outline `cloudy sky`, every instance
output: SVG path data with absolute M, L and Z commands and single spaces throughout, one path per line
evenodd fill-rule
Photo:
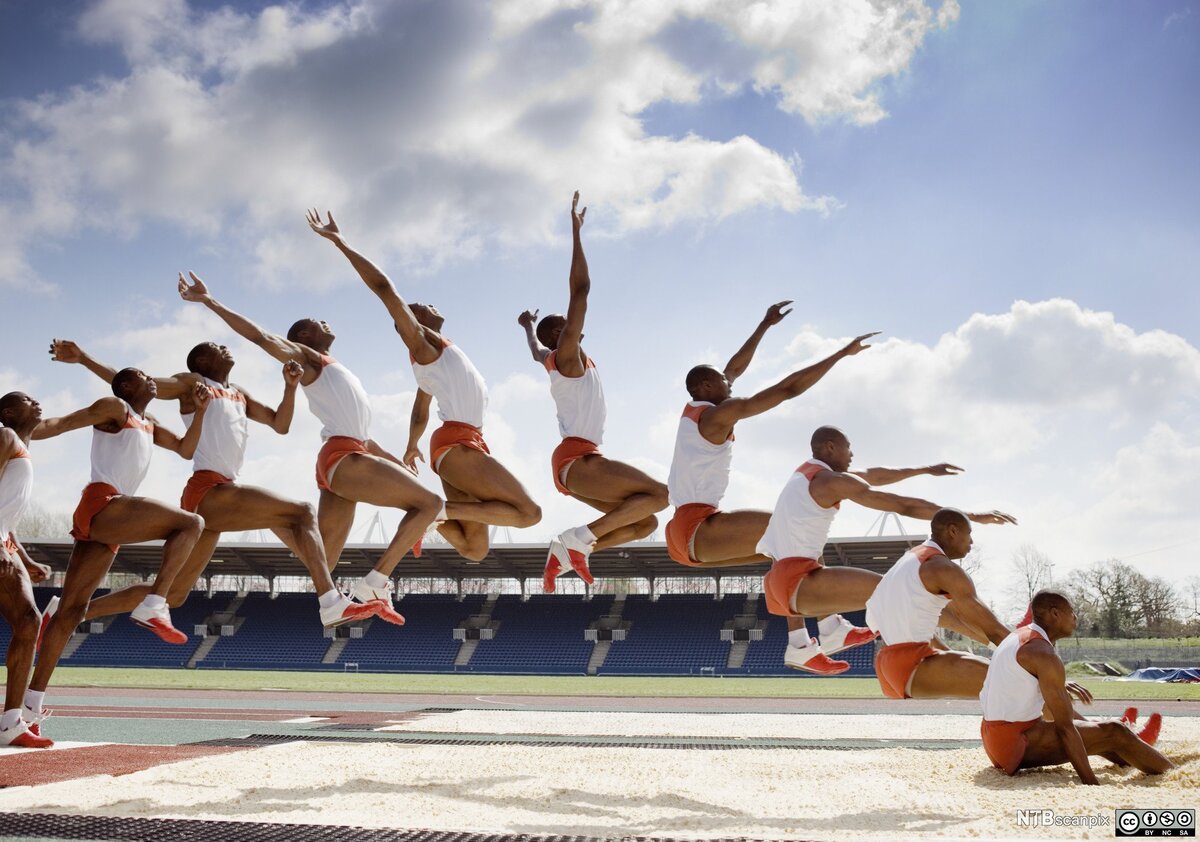
M 340 335 L 334 351 L 372 391 L 378 440 L 401 452 L 415 383 L 404 351 L 381 308 L 331 247 L 306 229 L 304 207 L 333 208 L 350 240 L 386 268 L 406 296 L 436 303 L 448 317 L 446 332 L 475 359 L 492 388 L 486 438 L 544 506 L 545 520 L 511 538 L 537 542 L 592 515 L 552 490 L 547 459 L 558 438 L 544 374 L 529 361 L 515 317 L 523 308 L 565 308 L 571 191 L 590 206 L 585 234 L 594 286 L 585 346 L 600 364 L 610 402 L 606 450 L 665 479 L 686 369 L 700 361 L 723 362 L 774 300 L 795 298 L 796 312 L 770 333 L 739 391 L 755 390 L 868 330 L 884 331 L 876 348 L 844 363 L 802 399 L 740 428 L 728 506 L 770 506 L 816 424 L 835 423 L 850 433 L 859 466 L 955 461 L 969 469 L 960 478 L 912 481 L 907 490 L 945 504 L 1011 510 L 1021 527 L 978 529 L 989 590 L 1000 593 L 1013 547 L 1034 542 L 1054 559 L 1058 573 L 1108 557 L 1123 557 L 1150 575 L 1172 575 L 1191 564 L 1200 490 L 1200 166 L 1197 161 L 1200 12 L 1194 1 L 1014 3 L 835 0 L 608 0 L 368 0 L 224 5 L 206 0 L 0 0 L 0 295 L 7 321 L 0 391 L 22 388 L 62 413 L 105 393 L 84 370 L 47 362 L 48 340 L 69 336 L 108 362 L 179 371 L 188 347 L 207 338 L 231 343 L 239 360 L 233 378 L 269 402 L 281 393 L 276 363 L 173 294 L 176 272 L 194 269 L 226 303 L 280 332 L 299 316 L 325 317 Z M 311 478 L 318 428 L 301 404 L 291 436 L 255 431 L 244 479 L 316 498 Z M 67 511 L 87 476 L 87 433 L 37 446 L 38 502 Z M 144 487 L 148 494 L 176 500 L 189 468 L 164 452 Z M 834 526 L 839 535 L 863 535 L 875 515 L 848 505 Z M 156 413 L 179 427 L 173 406 Z

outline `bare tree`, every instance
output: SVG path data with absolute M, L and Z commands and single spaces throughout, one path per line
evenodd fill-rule
M 1181 590 L 1184 598 L 1183 611 L 1186 620 L 1190 621 L 1200 619 L 1200 576 L 1191 576 L 1183 581 Z
M 18 520 L 14 530 L 18 538 L 22 540 L 47 539 L 68 539 L 71 528 L 71 516 L 61 511 L 53 511 L 36 504 L 30 504 Z
M 1037 592 L 1050 587 L 1053 579 L 1053 563 L 1047 555 L 1031 543 L 1025 543 L 1016 549 L 1011 556 L 1011 563 L 1016 575 L 1008 588 L 1006 595 L 1015 611 L 1023 612 Z

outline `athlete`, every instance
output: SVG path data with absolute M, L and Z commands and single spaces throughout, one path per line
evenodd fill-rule
M 318 526 L 324 547 L 324 555 L 330 570 L 337 564 L 353 524 L 357 503 L 401 509 L 406 513 L 374 570 L 355 583 L 350 596 L 364 604 L 374 602 L 381 620 L 403 625 L 403 617 L 391 607 L 391 574 L 403 556 L 419 543 L 426 529 L 438 515 L 443 501 L 417 483 L 401 462 L 370 437 L 371 406 L 360 380 L 328 353 L 336 337 L 326 322 L 303 318 L 291 326 L 286 338 L 268 332 L 214 299 L 201 279 L 189 272 L 191 284 L 180 275 L 178 289 L 185 301 L 202 303 L 239 334 L 282 363 L 294 362 L 301 367 L 300 383 L 305 392 L 310 409 L 323 424 L 323 444 L 316 462 L 316 481 L 319 489 Z
M 882 484 L 877 475 L 874 482 L 848 471 L 853 455 L 847 436 L 835 427 L 820 427 L 811 438 L 812 458 L 800 466 L 785 485 L 757 550 L 773 562 L 764 579 L 764 593 L 769 612 L 786 617 L 823 616 L 817 627 L 821 637 L 835 633 L 836 645 L 844 649 L 835 612 L 862 610 L 882 578 L 877 573 L 852 567 L 825 567 L 820 560 L 832 522 L 843 500 L 850 500 L 871 508 L 931 520 L 941 507 L 928 501 L 875 490 L 872 484 Z M 789 666 L 818 674 L 836 674 L 848 670 L 849 663 L 831 660 L 818 638 L 809 638 L 805 630 L 798 628 L 790 632 L 790 646 L 785 657 Z M 1011 516 L 996 511 L 965 515 L 975 523 L 1016 523 Z M 869 469 L 863 473 L 868 477 L 889 469 Z M 968 610 L 968 625 L 975 618 Z M 873 634 L 859 643 L 871 641 Z
M 32 497 L 33 469 L 28 450 L 32 433 L 41 419 L 42 411 L 37 401 L 22 392 L 13 392 L 0 397 L 0 543 L 0 614 L 11 627 L 12 636 L 7 649 L 4 711 L 0 718 L 0 745 L 24 748 L 46 748 L 53 745 L 52 740 L 32 734 L 22 715 L 22 705 L 28 685 L 40 623 L 40 616 L 34 600 L 31 583 L 44 581 L 50 577 L 50 568 L 32 560 L 16 536 L 17 523 Z
M 587 208 L 578 211 L 579 193 L 575 193 L 572 202 L 573 253 L 569 279 L 570 296 L 566 315 L 556 314 L 543 317 L 534 330 L 537 311 L 524 311 L 517 321 L 526 331 L 528 345 L 535 361 L 543 365 L 548 373 L 562 441 L 550 457 L 553 480 L 559 492 L 576 498 L 605 514 L 589 523 L 565 531 L 551 541 L 544 573 L 544 591 L 554 592 L 555 578 L 571 568 L 589 585 L 593 580 L 587 563 L 591 551 L 619 545 L 649 536 L 657 526 L 655 514 L 668 506 L 667 486 L 630 465 L 605 457 L 600 451 L 606 417 L 605 396 L 594 360 L 583 351 L 581 343 L 591 283 L 580 235 Z
M 102 398 L 90 406 L 59 418 L 40 421 L 31 438 L 44 439 L 87 426 L 92 426 L 91 478 L 74 513 L 72 535 L 75 541 L 65 574 L 59 607 L 43 630 L 38 660 L 25 701 L 25 719 L 39 729 L 45 691 L 69 637 L 83 619 L 94 592 L 108 572 L 120 544 L 163 539 L 163 562 L 150 590 L 131 613 L 131 620 L 171 643 L 186 643 L 187 636 L 172 626 L 166 597 L 204 528 L 201 516 L 148 498 L 134 496 L 149 468 L 152 446 L 159 446 L 190 460 L 199 441 L 210 396 L 209 387 L 196 383 L 191 391 L 196 410 L 195 420 L 182 438 L 167 430 L 145 411 L 156 394 L 155 380 L 136 368 L 118 370 L 112 381 L 113 397 Z
M 1041 591 L 1032 598 L 1033 622 L 1016 630 L 1002 641 L 994 653 L 980 695 L 983 711 L 981 732 L 984 748 L 993 765 L 1011 776 L 1019 769 L 1071 763 L 1085 786 L 1100 783 L 1090 765 L 1089 755 L 1100 755 L 1120 766 L 1131 765 L 1148 774 L 1157 776 L 1174 765 L 1153 747 L 1161 727 L 1161 716 L 1155 714 L 1140 735 L 1133 732 L 1125 721 L 1081 722 L 1072 709 L 1063 664 L 1053 645 L 1060 639 L 1073 635 L 1078 620 L 1068 598 L 1054 591 Z M 1043 710 L 1048 710 L 1049 719 L 1043 718 Z
M 182 605 L 211 558 L 222 532 L 271 529 L 306 566 L 318 595 L 322 623 L 327 628 L 373 616 L 381 606 L 373 601 L 365 604 L 353 603 L 336 589 L 330 574 L 312 505 L 285 498 L 263 489 L 235 482 L 243 466 L 250 420 L 260 423 L 282 435 L 288 432 L 293 417 L 296 389 L 304 370 L 292 359 L 283 365 L 284 395 L 277 409 L 268 407 L 228 380 L 235 361 L 227 346 L 208 342 L 197 345 L 188 353 L 186 372 L 154 380 L 159 399 L 177 399 L 185 425 L 194 423 L 196 407 L 192 395 L 197 383 L 208 388 L 210 395 L 204 427 L 193 457 L 194 472 L 182 493 L 181 508 L 204 517 L 205 528 L 166 597 L 171 608 Z M 150 586 L 136 585 L 91 600 L 85 619 L 128 612 L 141 602 Z M 109 383 L 116 372 L 83 351 L 75 342 L 55 339 L 51 351 L 55 361 L 80 364 Z
M 418 460 L 425 460 L 418 446 L 428 423 L 430 404 L 436 397 L 441 425 L 431 436 L 429 464 L 442 481 L 446 502 L 437 530 L 467 560 L 482 560 L 489 552 L 488 524 L 524 528 L 540 522 L 541 510 L 518 480 L 491 454 L 481 432 L 488 393 L 482 377 L 465 353 L 441 334 L 444 317 L 431 305 L 405 302 L 387 276 L 365 257 L 348 245 L 330 213 L 323 224 L 316 211 L 309 211 L 308 222 L 316 233 L 333 243 L 351 263 L 369 289 L 383 302 L 396 330 L 407 348 L 418 388 L 411 415 L 409 440 L 403 460 L 415 474 Z

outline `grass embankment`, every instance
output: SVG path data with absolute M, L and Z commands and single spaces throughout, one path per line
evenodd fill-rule
M 178 689 L 205 691 L 236 690 L 258 690 L 487 696 L 500 695 L 624 697 L 836 698 L 859 699 L 883 698 L 874 678 L 755 678 L 564 676 L 505 676 L 470 674 L 433 675 L 320 672 L 97 668 L 63 667 L 56 671 L 54 684 L 59 687 Z M 1099 699 L 1200 701 L 1200 685 L 1118 682 L 1083 677 L 1077 679 Z

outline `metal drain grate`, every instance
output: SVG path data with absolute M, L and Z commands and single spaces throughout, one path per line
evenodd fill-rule
M 690 842 L 682 839 L 646 839 L 642 837 L 613 837 L 609 839 L 581 836 L 451 832 L 446 831 L 364 828 L 359 827 L 168 819 L 18 813 L 0 815 L 0 836 L 18 836 L 56 839 L 109 840 L 116 842 L 215 842 L 377 842 L 617 842 Z M 750 840 L 726 838 L 704 842 L 751 842 Z
M 865 739 L 816 740 L 794 738 L 722 739 L 634 739 L 615 737 L 595 737 L 588 739 L 515 735 L 498 736 L 481 735 L 438 736 L 393 732 L 386 734 L 339 735 L 317 734 L 253 734 L 240 738 L 221 738 L 193 743 L 188 745 L 229 747 L 264 746 L 298 742 L 383 743 L 408 745 L 453 746 L 517 746 L 559 748 L 634 748 L 688 750 L 772 750 L 787 749 L 862 750 L 886 748 L 905 748 L 935 750 L 959 749 L 977 746 L 979 741 L 963 740 L 940 740 L 932 741 Z

